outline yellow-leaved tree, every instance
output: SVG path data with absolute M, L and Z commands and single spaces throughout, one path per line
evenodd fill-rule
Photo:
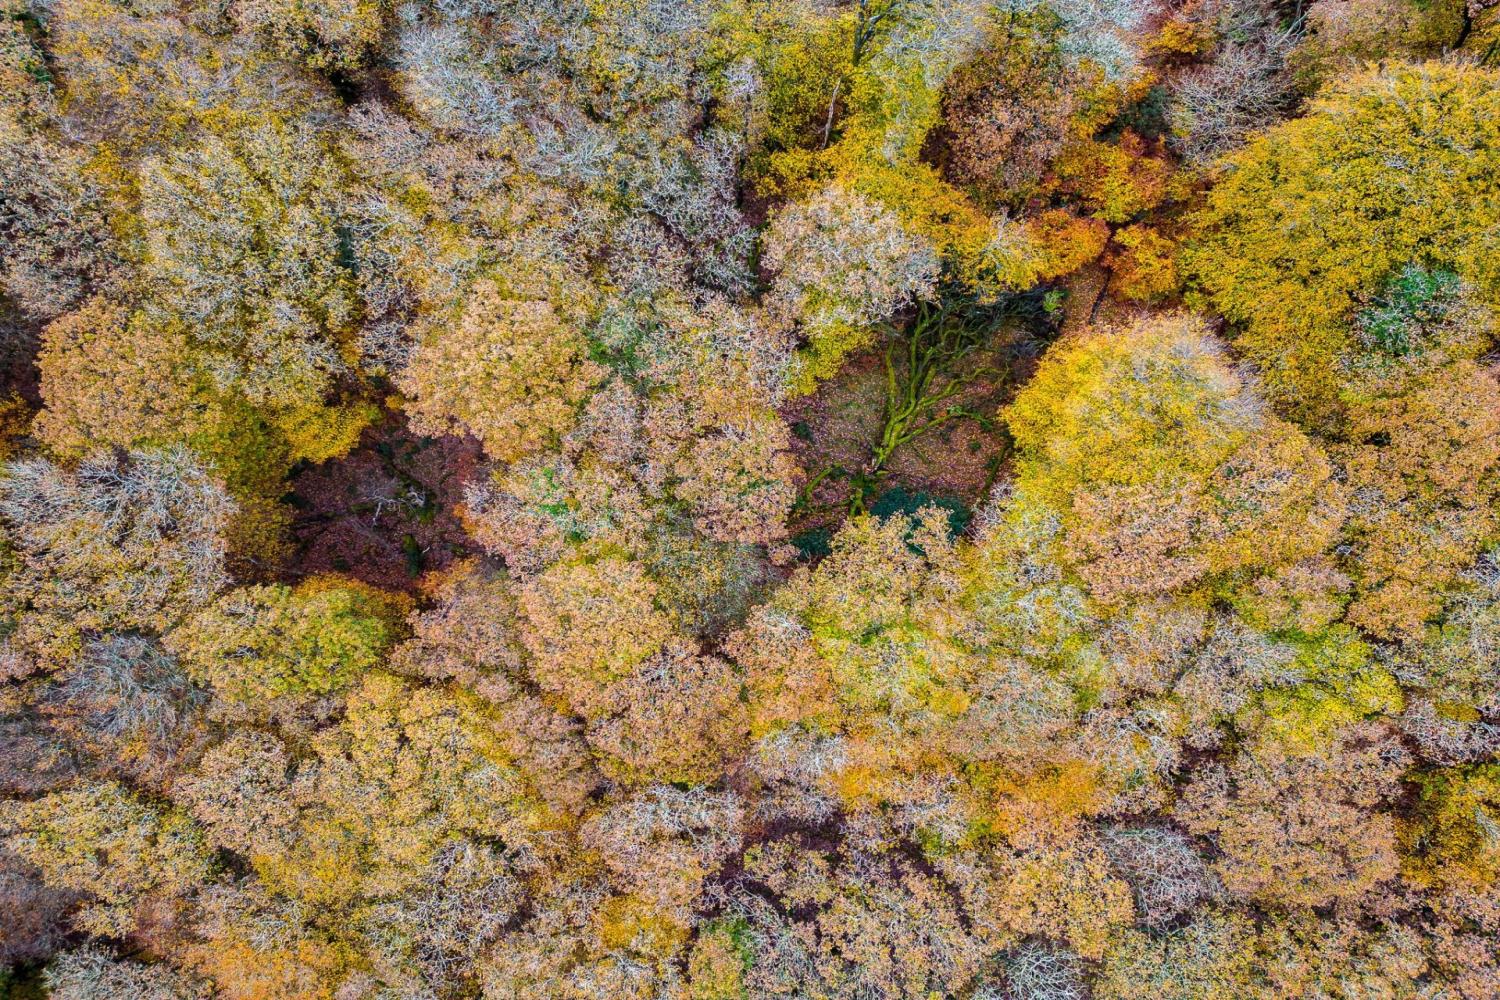
M 1180 314 L 1146 318 L 1123 330 L 1091 329 L 1057 345 L 1004 414 L 1019 451 L 1012 515 L 1020 518 L 1038 513 L 1059 519 L 1061 555 L 1096 600 L 1109 604 L 1135 597 L 1170 593 L 1230 575 L 1245 578 L 1321 554 L 1343 521 L 1343 496 L 1320 449 L 1296 428 L 1274 416 L 1199 318 Z
M 1453 273 L 1491 303 L 1500 295 L 1500 72 L 1456 63 L 1436 62 L 1365 71 L 1332 85 L 1314 100 L 1307 115 L 1278 125 L 1228 160 L 1226 177 L 1211 192 L 1200 220 L 1202 232 L 1184 256 L 1187 268 L 1218 309 L 1233 322 L 1238 346 L 1263 370 L 1270 395 L 1314 426 L 1329 427 L 1337 421 L 1347 359 L 1364 347 L 1353 319 L 1409 264 Z
M 1277 126 L 1229 160 L 1226 179 L 1210 193 L 1198 237 L 1183 255 L 1186 268 L 1233 325 L 1237 345 L 1263 372 L 1270 397 L 1308 428 L 1331 438 L 1353 498 L 1347 563 L 1358 589 L 1350 620 L 1379 635 L 1414 634 L 1439 608 L 1438 590 L 1470 562 L 1497 527 L 1495 502 L 1500 490 L 1500 386 L 1480 362 L 1495 340 L 1494 306 L 1500 302 L 1500 72 L 1467 64 L 1436 62 L 1368 70 L 1329 86 L 1304 117 Z

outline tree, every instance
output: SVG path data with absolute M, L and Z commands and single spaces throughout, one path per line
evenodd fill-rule
M 746 151 L 744 136 L 716 127 L 696 136 L 691 145 L 667 157 L 658 170 L 644 171 L 641 204 L 659 218 L 693 258 L 692 273 L 703 286 L 741 297 L 753 290 L 754 278 L 749 269 L 756 238 L 737 206 L 739 167 Z
M 523 626 L 514 589 L 507 580 L 471 563 L 458 565 L 435 587 L 439 603 L 432 610 L 413 613 L 407 620 L 413 636 L 393 650 L 387 667 L 399 673 L 436 682 L 455 682 L 488 702 L 504 752 L 552 808 L 569 815 L 579 814 L 600 780 L 583 737 L 582 725 L 561 705 L 538 690 L 522 638 Z M 649 734 L 629 733 L 630 739 Z
M 1310 5 L 1306 13 L 1306 37 L 1291 56 L 1304 88 L 1309 90 L 1326 80 L 1363 65 L 1386 60 L 1417 60 L 1436 57 L 1458 44 L 1465 32 L 1465 4 L 1454 0 L 1423 5 L 1397 0 L 1321 0 Z
M 120 937 L 129 934 L 148 907 L 175 907 L 210 875 L 213 866 L 200 830 L 181 810 L 157 808 L 118 783 L 104 780 L 52 793 L 28 802 L 8 801 L 0 805 L 0 825 L 6 832 L 6 847 L 39 868 L 48 884 L 87 893 L 90 900 L 74 918 L 78 927 L 91 933 Z
M 102 445 L 126 448 L 149 443 L 164 444 L 181 440 L 201 420 L 208 400 L 182 368 L 191 351 L 185 331 L 178 325 L 151 325 L 144 315 L 102 298 L 94 298 L 46 327 L 38 361 L 45 409 L 37 416 L 33 431 L 52 449 L 63 456 L 80 456 Z
M 1416 380 L 1401 395 L 1387 396 L 1353 410 L 1345 427 L 1346 443 L 1332 452 L 1342 462 L 1351 491 L 1348 562 L 1357 585 L 1356 599 L 1349 612 L 1350 620 L 1381 636 L 1416 635 L 1439 608 L 1441 588 L 1455 580 L 1500 523 L 1500 381 L 1471 362 L 1462 360 Z
M 1341 381 L 1338 359 L 1351 351 L 1356 339 L 1350 321 L 1361 300 L 1379 293 L 1388 279 L 1414 261 L 1446 269 L 1472 284 L 1482 301 L 1495 301 L 1500 281 L 1492 266 L 1496 227 L 1494 150 L 1500 99 L 1500 79 L 1493 70 L 1448 63 L 1401 64 L 1354 74 L 1318 96 L 1305 116 L 1279 125 L 1230 158 L 1224 182 L 1215 187 L 1199 220 L 1202 233 L 1184 257 L 1189 271 L 1228 318 L 1243 328 L 1237 342 L 1265 374 L 1269 394 L 1317 429 L 1336 425 Z
M 581 1000 L 601 994 L 633 1000 L 681 996 L 684 991 L 683 972 L 675 961 L 687 939 L 687 929 L 635 896 L 611 894 L 607 884 L 596 873 L 574 870 L 564 872 L 534 904 L 531 918 L 509 936 L 506 948 L 495 949 L 487 956 L 480 975 L 485 999 L 535 995 Z
M 603 372 L 586 357 L 587 348 L 574 320 L 545 298 L 531 298 L 486 279 L 471 288 L 457 322 L 435 322 L 418 345 L 400 384 L 414 398 L 409 407 L 415 429 L 437 435 L 451 430 L 476 435 L 494 459 L 510 463 L 551 445 L 572 427 L 577 411 Z
M 1436 702 L 1461 710 L 1467 708 L 1492 716 L 1500 706 L 1500 626 L 1500 553 L 1492 551 L 1483 556 L 1445 592 L 1442 613 L 1425 630 L 1420 639 L 1410 643 L 1404 671 L 1411 686 L 1425 690 Z
M 201 824 L 209 841 L 252 859 L 288 849 L 293 836 L 297 810 L 290 791 L 294 763 L 283 744 L 272 735 L 251 731 L 239 731 L 206 753 L 193 772 L 173 783 L 172 796 Z
M 1168 114 L 1172 144 L 1193 165 L 1211 168 L 1219 158 L 1239 147 L 1252 133 L 1277 121 L 1291 102 L 1295 83 L 1286 63 L 1298 39 L 1294 28 L 1282 28 L 1271 4 L 1231 2 L 1198 5 L 1206 15 L 1197 27 L 1210 30 L 1216 35 L 1209 61 L 1180 75 L 1172 82 Z
M 1171 829 L 1158 827 L 1116 827 L 1105 831 L 1101 838 L 1101 844 L 1113 867 L 1133 890 L 1139 923 L 1159 931 L 1214 897 L 1218 889 L 1216 881 L 1195 848 L 1187 838 Z
M 582 409 L 560 452 L 497 469 L 491 482 L 470 488 L 465 512 L 477 538 L 520 576 L 529 576 L 558 561 L 591 560 L 595 552 L 614 551 L 641 561 L 658 583 L 662 608 L 696 631 L 706 631 L 739 612 L 762 577 L 765 554 L 751 546 L 772 545 L 785 537 L 785 516 L 796 495 L 788 429 L 772 408 L 783 391 L 786 354 L 780 345 L 761 339 L 762 329 L 749 314 L 717 297 L 699 305 L 674 292 L 616 302 L 589 327 L 590 352 L 613 373 Z
M 413 983 L 412 989 L 455 990 L 475 982 L 482 957 L 504 934 L 507 925 L 517 917 L 526 899 L 523 865 L 497 848 L 465 839 L 452 841 L 438 851 L 423 873 L 420 885 L 402 897 L 374 905 L 364 918 L 366 946 L 390 983 Z
M 334 340 L 351 326 L 355 308 L 349 276 L 340 266 L 336 189 L 340 169 L 317 130 L 308 123 L 271 118 L 257 127 L 205 135 L 195 146 L 167 152 L 141 165 L 141 211 L 146 230 L 145 276 L 167 321 L 183 321 L 211 355 L 206 367 L 221 387 L 241 393 L 256 404 L 295 410 L 323 397 L 346 368 Z
M 1316 446 L 1294 428 L 1267 413 L 1253 386 L 1231 368 L 1225 356 L 1198 319 L 1180 315 L 1141 320 L 1123 331 L 1092 330 L 1050 352 L 1031 381 L 1004 413 L 1020 455 L 1012 517 L 1034 506 L 1062 519 L 1061 556 L 1101 602 L 1116 603 L 1129 596 L 1170 592 L 1219 575 L 1262 572 L 1321 553 L 1333 537 L 1343 517 L 1341 493 L 1332 482 L 1332 468 Z
M 1175 246 L 1172 241 L 1149 226 L 1126 226 L 1113 234 L 1115 249 L 1108 260 L 1113 280 L 1121 295 L 1129 299 L 1148 302 L 1168 295 L 1177 290 L 1179 282 L 1174 256 Z
M 1246 324 L 1239 342 L 1267 372 L 1268 387 L 1308 424 L 1339 442 L 1334 451 L 1352 488 L 1349 567 L 1361 589 L 1351 619 L 1382 636 L 1413 633 L 1436 609 L 1433 589 L 1451 581 L 1493 529 L 1495 381 L 1474 364 L 1494 337 L 1493 303 L 1500 292 L 1486 248 L 1495 228 L 1470 215 L 1450 217 L 1443 191 L 1485 190 L 1488 175 L 1454 176 L 1450 171 L 1448 125 L 1472 119 L 1477 130 L 1488 127 L 1498 91 L 1493 74 L 1434 64 L 1363 75 L 1326 93 L 1311 116 L 1280 127 L 1274 151 L 1262 142 L 1245 150 L 1230 182 L 1216 190 L 1204 219 L 1209 229 L 1188 259 L 1203 267 L 1222 254 L 1234 259 L 1226 272 L 1202 278 L 1228 316 Z M 1420 178 L 1421 199 L 1407 194 L 1413 176 Z M 1453 464 L 1458 453 L 1467 464 L 1461 474 Z M 1266 308 L 1272 298 L 1286 304 L 1285 310 Z M 1397 172 L 1388 166 L 1398 159 L 1409 166 Z M 1410 128 L 1391 125 L 1411 114 Z
M 0 948 L 0 962 L 7 969 L 43 961 L 64 948 L 73 932 L 67 917 L 77 907 L 84 893 L 48 885 L 36 868 L 11 852 L 0 853 L 0 903 L 10 918 L 6 936 Z M 0 977 L 0 985 L 5 983 L 4 977 Z
M 943 92 L 944 129 L 949 153 L 948 172 L 958 183 L 973 185 L 991 197 L 1013 203 L 1022 199 L 1040 183 L 1044 172 L 1061 151 L 1067 137 L 1071 117 L 1079 101 L 1078 81 L 1041 14 L 1013 18 L 1005 34 L 997 34 L 979 55 L 955 72 Z
M 301 57 L 311 66 L 345 71 L 359 67 L 379 41 L 383 26 L 384 5 L 376 0 L 337 0 L 314 3 L 279 3 L 274 0 L 243 0 L 233 6 L 233 15 L 243 29 L 262 33 L 276 50 L 292 58 Z
M 1094 983 L 1094 996 L 1106 1000 L 1229 1000 L 1250 995 L 1253 980 L 1252 925 L 1242 916 L 1232 913 L 1206 913 L 1180 929 L 1159 936 L 1133 929 L 1122 930 L 1111 940 L 1101 973 Z
M 591 717 L 585 735 L 600 757 L 600 768 L 617 780 L 628 783 L 661 782 L 686 783 L 710 782 L 720 777 L 725 761 L 746 743 L 748 721 L 740 681 L 729 664 L 717 657 L 698 655 L 689 643 L 671 640 L 664 649 L 640 663 L 634 670 L 608 687 L 597 705 L 584 710 Z
M 1500 728 L 1464 703 L 1440 703 L 1428 697 L 1409 697 L 1398 724 L 1403 732 L 1417 743 L 1421 759 L 1440 765 L 1449 766 L 1485 760 L 1500 749 Z
M 316 578 L 294 588 L 269 584 L 227 592 L 167 634 L 166 646 L 179 656 L 190 677 L 212 687 L 223 700 L 260 711 L 280 698 L 317 697 L 340 691 L 365 671 L 379 664 L 392 639 L 391 606 L 379 591 Z
M 849 188 L 832 184 L 805 201 L 788 205 L 773 219 L 766 238 L 762 261 L 777 276 L 769 295 L 769 308 L 782 323 L 799 323 L 807 342 L 800 365 L 790 381 L 794 392 L 808 392 L 819 381 L 834 373 L 846 355 L 873 342 L 876 325 L 916 298 L 930 296 L 936 287 L 939 265 L 936 249 L 927 241 L 907 231 L 889 210 Z
M 332 994 L 341 984 L 353 980 L 352 989 L 359 989 L 360 981 L 351 974 L 349 947 L 327 930 L 310 924 L 301 902 L 272 894 L 253 880 L 211 886 L 200 897 L 194 937 L 183 950 L 192 967 L 211 981 L 226 1000 L 257 1000 L 267 997 Z
M 503 684 L 505 679 L 521 676 L 525 669 L 525 649 L 521 638 L 522 628 L 513 584 L 505 576 L 492 573 L 472 560 L 454 565 L 433 587 L 434 608 L 415 612 L 407 619 L 412 637 L 392 650 L 390 664 L 398 672 L 435 681 L 452 680 L 486 694 L 489 683 Z
M 0 268 L 0 289 L 29 313 L 41 317 L 57 316 L 92 290 L 109 284 L 119 254 L 108 228 L 108 199 L 101 185 L 86 172 L 85 158 L 78 152 L 26 127 L 11 108 L 0 105 L 0 204 L 0 235 L 8 248 Z M 41 58 L 31 55 L 23 65 L 41 66 Z M 7 15 L 7 31 L 20 17 Z
M 647 449 L 672 448 L 678 457 L 671 470 L 676 480 L 673 491 L 678 499 L 693 506 L 695 530 L 715 541 L 745 545 L 768 544 L 784 538 L 784 513 L 793 505 L 795 466 L 789 455 L 789 438 L 784 423 L 760 406 L 750 409 L 743 400 L 729 399 L 723 407 L 706 408 L 688 428 L 679 427 L 676 415 L 647 411 Z M 705 394 L 711 402 L 713 389 L 705 386 Z
M 745 961 L 734 935 L 739 926 L 732 922 L 713 922 L 703 926 L 695 941 L 688 962 L 688 995 L 691 1000 L 733 1000 L 744 995 Z
M 1137 0 L 1058 0 L 1049 5 L 1064 25 L 1060 44 L 1064 53 L 1075 61 L 1098 68 L 1107 79 L 1120 79 L 1129 75 L 1140 56 L 1138 40 L 1136 34 L 1151 13 L 1150 6 Z M 1010 4 L 1014 8 L 1025 9 L 1032 5 L 1024 1 Z
M 864 514 L 848 521 L 833 541 L 833 554 L 812 570 L 799 569 L 750 620 L 746 628 L 731 643 L 748 675 L 752 717 L 768 729 L 788 721 L 806 721 L 841 732 L 872 736 L 868 766 L 851 768 L 845 792 L 853 796 L 865 777 L 877 797 L 883 784 L 875 775 L 900 768 L 902 738 L 913 752 L 935 727 L 959 715 L 970 700 L 963 689 L 977 665 L 944 639 L 922 614 L 954 556 L 947 512 L 928 506 L 912 519 L 901 513 L 882 520 Z
M 1069 952 L 1054 950 L 1038 944 L 1031 944 L 1016 949 L 1005 958 L 1004 967 L 1005 990 L 997 995 L 1017 1000 L 1083 1000 L 1088 994 L 1078 957 Z
M 494 71 L 493 62 L 486 64 L 483 39 L 446 20 L 431 24 L 414 23 L 401 32 L 395 54 L 399 90 L 421 118 L 440 129 L 477 138 L 497 135 L 516 122 L 522 97 L 504 76 Z
M 1382 920 L 1367 926 L 1348 918 L 1329 918 L 1303 913 L 1279 916 L 1262 929 L 1254 946 L 1264 981 L 1259 987 L 1260 994 L 1268 997 L 1342 989 L 1350 987 L 1397 996 L 1419 990 L 1422 982 L 1435 973 L 1428 959 L 1428 946 L 1417 932 L 1394 921 Z
M 997 919 L 1021 936 L 1036 936 L 1065 942 L 1072 951 L 1086 959 L 1100 959 L 1113 928 L 1130 922 L 1131 906 L 1128 885 L 1112 875 L 1107 858 L 1097 845 L 1086 841 L 1002 857 L 996 863 L 1002 887 L 990 917 Z
M 1488 887 L 1500 876 L 1500 766 L 1489 764 L 1470 767 L 1441 769 L 1415 775 L 1419 798 L 1414 816 L 1403 824 L 1402 839 L 1407 852 L 1404 862 L 1408 876 L 1424 884 Z
M 48 707 L 55 724 L 81 746 L 92 747 L 117 759 L 129 769 L 157 779 L 180 763 L 179 754 L 191 752 L 196 741 L 193 731 L 205 700 L 203 692 L 192 685 L 175 660 L 154 641 L 136 634 L 118 633 L 88 640 L 76 658 L 58 673 L 59 685 L 51 694 Z
M 1064 681 L 1018 657 L 995 656 L 987 660 L 975 683 L 967 691 L 970 703 L 944 734 L 951 753 L 973 762 L 997 761 L 1020 775 L 1042 768 L 1058 755 L 1064 739 L 1079 722 L 1075 693 Z
M 266 889 L 304 905 L 349 915 L 366 903 L 397 897 L 427 882 L 440 851 L 459 838 L 491 839 L 527 856 L 544 848 L 545 830 L 555 822 L 506 752 L 503 737 L 484 704 L 464 693 L 424 687 L 383 672 L 366 673 L 346 698 L 343 718 L 312 736 L 309 762 L 298 767 L 294 816 L 287 834 L 274 833 L 283 821 L 255 834 L 268 846 L 284 835 L 283 848 L 252 854 L 256 873 Z M 214 808 L 211 799 L 231 803 L 245 793 L 248 805 L 277 814 L 275 759 L 259 762 L 271 795 L 257 789 L 217 791 L 213 783 L 223 779 L 207 774 L 198 808 Z M 341 936 L 354 928 L 336 928 Z
M 88 157 L 56 133 L 61 117 L 48 63 L 48 55 L 36 34 L 28 29 L 29 8 L 18 0 L 8 0 L 0 10 L 0 154 L 0 236 L 7 250 L 0 262 L 0 290 L 32 317 L 47 318 L 60 314 L 90 291 L 111 283 L 119 263 L 117 245 L 108 225 L 109 191 L 89 169 Z
M 48 967 L 45 976 L 49 996 L 61 1000 L 199 1000 L 210 995 L 207 986 L 184 975 L 164 963 L 145 964 L 119 959 L 98 946 L 89 945 L 59 954 Z
M 643 898 L 650 906 L 686 927 L 693 922 L 693 909 L 710 875 L 740 850 L 745 807 L 735 794 L 714 792 L 700 786 L 683 789 L 657 784 L 604 807 L 586 819 L 578 831 L 583 847 L 598 852 L 616 890 Z
M 747 887 L 727 900 L 733 938 L 746 957 L 744 980 L 750 997 L 789 991 L 837 998 L 869 997 L 878 1000 L 914 1000 L 936 994 L 962 993 L 974 985 L 984 964 L 999 951 L 981 929 L 966 924 L 958 897 L 939 876 L 923 873 L 898 853 L 855 850 L 836 858 L 785 839 L 766 842 L 746 852 Z M 760 894 L 768 890 L 774 903 Z
M 184 449 L 134 451 L 124 454 L 95 453 L 72 470 L 35 457 L 12 463 L 0 483 L 0 512 L 9 524 L 20 564 L 6 582 L 25 609 L 16 638 L 48 659 L 73 651 L 83 633 L 132 630 L 159 631 L 208 601 L 226 584 L 224 530 L 233 508 L 221 485 Z
M 1373 724 L 1356 724 L 1336 734 L 1334 741 L 1310 754 L 1263 742 L 1243 750 L 1228 767 L 1217 765 L 1194 778 L 1174 813 L 1193 833 L 1214 836 L 1224 857 L 1215 865 L 1227 889 L 1236 896 L 1283 906 L 1317 907 L 1342 900 L 1356 901 L 1397 872 L 1396 831 L 1393 817 L 1381 807 L 1396 795 L 1398 778 L 1406 763 L 1403 753 Z
M 1160 205 L 1166 196 L 1169 167 L 1165 159 L 1139 135 L 1127 130 L 1114 144 L 1094 139 L 1074 140 L 1064 149 L 1056 165 L 1056 171 L 1063 191 L 1076 197 L 1092 216 L 1110 223 L 1125 223 L 1136 219 Z
M 522 635 L 532 656 L 536 679 L 544 687 L 565 697 L 580 714 L 591 715 L 609 682 L 627 675 L 634 667 L 662 648 L 670 635 L 670 623 L 654 604 L 656 585 L 636 563 L 612 556 L 589 562 L 556 564 L 522 589 L 519 600 L 528 628 Z
M 68 126 L 87 143 L 98 143 L 113 155 L 93 161 L 107 188 L 134 184 L 130 177 L 144 158 L 180 143 L 190 144 L 201 137 L 200 126 L 215 130 L 230 121 L 259 123 L 292 110 L 324 115 L 334 107 L 335 95 L 314 78 L 230 32 L 224 10 L 181 12 L 164 8 L 142 9 L 114 2 L 92 3 L 66 0 L 48 12 L 47 50 L 57 78 L 65 81 Z M 133 231 L 131 244 L 141 235 Z

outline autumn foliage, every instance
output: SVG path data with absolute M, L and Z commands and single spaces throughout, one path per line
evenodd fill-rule
M 99 1000 L 1494 1000 L 1500 990 L 1500 7 L 1449 0 L 446 0 L 0 1 L 0 999 Z

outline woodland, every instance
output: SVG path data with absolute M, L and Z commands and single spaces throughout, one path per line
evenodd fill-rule
M 1500 997 L 1500 4 L 1495 0 L 0 0 L 0 999 L 80 1000 L 1496 1000 Z

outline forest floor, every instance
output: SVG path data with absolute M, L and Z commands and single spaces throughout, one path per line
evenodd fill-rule
M 478 441 L 470 437 L 424 437 L 409 432 L 401 415 L 391 414 L 365 431 L 358 447 L 347 456 L 306 468 L 292 478 L 289 499 L 296 511 L 291 528 L 297 553 L 289 565 L 297 577 L 337 571 L 385 589 L 412 589 L 423 572 L 442 569 L 476 551 L 456 514 L 466 486 L 482 474 L 484 462 Z
M 0 397 L 17 397 L 32 407 L 38 407 L 41 401 L 39 372 L 35 360 L 41 343 L 41 324 L 26 317 L 0 297 Z
M 780 410 L 793 431 L 795 455 L 804 472 L 803 487 L 826 470 L 832 470 L 809 491 L 792 515 L 789 534 L 808 555 L 824 555 L 827 542 L 848 515 L 853 491 L 863 488 L 871 510 L 912 510 L 923 502 L 934 502 L 959 512 L 955 527 L 987 499 L 996 485 L 1007 480 L 1011 470 L 1011 443 L 998 414 L 1029 379 L 1049 340 L 1095 324 L 1114 325 L 1130 321 L 1143 309 L 1109 293 L 1109 272 L 1097 264 L 1081 271 L 1065 284 L 1052 329 L 1044 332 L 1020 320 L 1007 322 L 985 347 L 965 358 L 961 369 L 948 376 L 973 379 L 945 405 L 957 405 L 985 420 L 963 417 L 948 420 L 896 450 L 875 483 L 861 482 L 859 473 L 868 469 L 882 428 L 887 379 L 883 344 L 851 357 L 839 374 L 810 395 L 790 401 Z M 947 379 L 939 379 L 933 390 L 941 390 Z
M 847 516 L 859 473 L 867 469 L 881 432 L 887 379 L 882 349 L 872 349 L 852 358 L 839 374 L 810 395 L 786 403 L 781 412 L 793 430 L 794 454 L 807 480 L 828 469 L 835 470 L 821 480 L 793 514 L 789 532 L 805 550 L 816 555 Z M 999 424 L 962 417 L 948 420 L 895 451 L 878 481 L 867 488 L 867 502 L 876 503 L 888 492 L 954 503 L 968 510 L 978 505 L 1004 474 L 1010 441 Z M 1031 359 L 1016 356 L 1015 343 L 1002 339 L 966 360 L 970 366 L 993 369 L 993 374 L 980 376 L 952 398 L 951 403 L 991 419 L 1029 373 Z

